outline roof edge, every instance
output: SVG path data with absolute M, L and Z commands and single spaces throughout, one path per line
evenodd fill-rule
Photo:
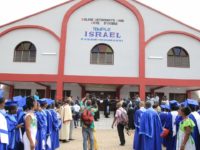
M 66 1 L 62 3 L 56 5 L 43 10 L 37 12 L 27 16 L 20 18 L 10 22 L 6 23 L 2 25 L 0 25 L 0 28 L 2 28 L 6 26 L 20 21 L 24 20 L 33 16 L 36 16 L 37 15 L 48 11 L 58 7 L 69 3 L 74 1 L 76 0 L 68 0 L 70 1 Z
M 131 0 L 139 4 L 152 10 L 166 17 L 179 23 L 187 27 L 189 27 L 189 28 L 194 30 L 200 33 L 200 29 L 198 29 L 189 25 L 185 23 L 170 16 L 162 12 L 147 5 L 143 3 L 136 0 Z

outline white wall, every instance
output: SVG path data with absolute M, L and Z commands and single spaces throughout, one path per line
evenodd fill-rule
M 64 90 L 70 90 L 71 92 L 71 96 L 73 96 L 73 99 L 76 100 L 77 95 L 80 99 L 81 98 L 81 94 L 82 90 L 80 86 L 78 84 L 72 83 L 66 83 L 68 84 L 64 84 Z
M 138 77 L 138 63 L 139 47 L 138 38 L 139 34 L 138 27 L 138 23 L 136 17 L 127 9 L 123 6 L 114 1 L 107 1 L 97 0 L 87 5 L 82 7 L 73 14 L 70 18 L 68 25 L 66 46 L 65 63 L 65 75 L 81 75 L 104 76 L 113 76 L 134 77 Z M 105 43 L 109 45 L 113 48 L 114 52 L 114 65 L 98 65 L 90 64 L 90 52 L 93 47 L 99 43 Z M 110 41 L 101 41 L 98 38 L 96 41 L 82 40 L 80 39 L 85 37 L 84 36 L 85 31 L 93 31 L 93 27 L 99 27 L 110 28 L 114 32 L 120 32 L 122 42 Z M 101 25 L 95 25 L 88 21 L 83 21 L 82 18 L 88 18 L 117 19 L 115 20 L 122 19 L 125 21 L 123 22 L 119 22 L 118 25 L 103 25 L 103 22 L 100 21 Z
M 196 100 L 200 101 L 200 90 L 196 91 L 191 92 L 191 98 Z
M 146 73 L 146 77 L 149 78 L 160 78 L 181 79 L 200 79 L 199 65 L 200 47 L 200 42 L 194 39 L 187 36 L 174 34 L 167 34 L 169 35 L 164 35 L 159 37 L 155 39 L 147 45 L 146 50 L 145 63 Z M 190 60 L 190 68 L 167 67 L 167 54 L 170 49 L 175 46 L 180 46 L 186 49 L 189 54 Z M 156 57 L 160 57 L 160 59 L 150 59 L 151 56 Z
M 16 30 L 8 33 L 1 38 L 0 39 L 0 48 L 1 52 L 0 59 L 0 72 L 3 73 L 10 73 L 29 74 L 57 74 L 58 63 L 59 51 L 59 44 L 57 40 L 52 36 L 48 33 L 44 31 L 36 29 L 19 29 L 21 30 Z M 35 46 L 37 51 L 36 54 L 36 62 L 13 62 L 14 54 L 14 50 L 17 45 L 23 41 L 28 41 L 32 42 Z M 44 55 L 44 53 L 55 53 L 55 55 Z
M 181 88 L 179 87 L 166 87 L 156 90 L 155 91 L 155 92 L 159 92 L 164 93 L 165 97 L 166 95 L 169 100 L 169 94 L 172 93 L 177 93 L 184 94 L 182 93 L 186 94 L 186 88 L 182 87 Z
M 34 95 L 37 89 L 42 89 L 46 90 L 46 87 L 39 85 L 35 83 L 29 82 L 15 82 L 14 87 L 16 89 L 31 89 L 31 94 Z M 65 83 L 64 85 L 64 89 L 62 90 L 70 90 L 71 92 L 71 96 L 73 96 L 73 98 L 76 98 L 77 96 L 81 97 L 81 88 L 78 84 L 72 83 Z M 54 83 L 49 83 L 45 85 L 50 85 L 50 89 L 52 90 L 56 90 L 56 84 Z
M 132 86 L 126 85 L 122 87 L 120 91 L 120 98 L 130 98 L 130 92 L 138 92 L 139 88 L 136 86 Z
M 48 28 L 53 31 L 60 37 L 61 30 L 61 26 L 64 15 L 70 7 L 71 7 L 76 3 L 80 1 L 78 0 L 74 0 L 76 1 L 73 1 L 64 5 L 57 7 L 48 11 L 42 13 L 25 19 L 12 24 L 8 25 L 4 27 L 0 28 L 0 32 L 5 30 L 9 28 L 14 26 L 25 25 L 36 25 L 43 26 L 47 28 Z
M 98 85 L 92 84 L 94 85 L 86 85 L 85 88 L 86 91 L 114 91 L 115 93 L 116 89 L 116 86 L 108 85 Z
M 9 97 L 9 91 L 10 87 L 6 85 L 2 84 L 0 84 L 0 90 L 3 90 L 4 91 L 4 95 L 3 95 L 5 99 L 8 99 Z
M 130 4 L 131 3 L 132 4 L 138 9 L 142 16 L 144 21 L 145 27 L 145 39 L 147 40 L 152 36 L 160 32 L 162 32 L 168 30 L 175 30 L 188 32 L 200 37 L 200 32 L 198 32 L 190 28 L 175 21 L 158 13 L 157 12 L 150 9 L 138 3 L 133 0 L 128 0 Z
M 15 82 L 14 87 L 14 89 L 30 89 L 31 91 L 31 95 L 34 95 L 37 89 L 42 89 L 46 90 L 46 88 L 45 87 L 32 82 Z

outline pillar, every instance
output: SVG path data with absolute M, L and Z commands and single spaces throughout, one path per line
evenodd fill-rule
M 63 96 L 63 91 L 64 83 L 60 81 L 57 82 L 56 91 L 56 98 L 57 100 L 61 100 L 62 102 Z
M 10 85 L 9 90 L 9 99 L 13 98 L 14 94 L 14 86 L 12 85 Z
M 144 101 L 145 101 L 146 97 L 145 96 L 145 90 L 146 92 L 145 85 L 144 84 L 140 84 L 139 87 L 139 95 L 141 100 Z

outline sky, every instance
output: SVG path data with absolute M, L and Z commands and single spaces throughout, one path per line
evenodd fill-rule
M 199 9 L 200 4 L 200 0 L 136 0 L 147 5 L 157 10 L 182 22 L 199 30 L 200 30 L 200 7 Z M 32 14 L 37 12 L 48 8 L 63 2 L 68 1 L 66 0 L 0 0 L 0 25 L 2 25 L 10 22 L 15 20 Z

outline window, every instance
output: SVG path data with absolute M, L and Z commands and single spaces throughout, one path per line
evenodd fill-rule
M 46 91 L 43 89 L 38 89 L 36 90 L 40 99 L 43 98 L 47 97 L 46 96 L 45 93 L 46 95 Z
M 24 97 L 25 96 L 30 96 L 31 94 L 31 90 L 29 89 L 14 89 L 14 96 L 19 96 L 20 95 Z
M 114 64 L 114 53 L 112 49 L 109 45 L 105 44 L 97 44 L 99 45 L 95 45 L 92 49 L 91 51 L 90 62 L 92 64 L 103 64 L 110 65 Z
M 14 62 L 35 62 L 36 60 L 36 47 L 31 42 L 25 41 L 26 42 L 22 42 L 16 46 L 14 53 Z
M 187 52 L 184 48 L 180 47 L 174 47 L 172 48 L 168 51 L 167 58 L 168 67 L 184 67 L 188 68 L 190 67 L 189 56 Z
M 172 100 L 176 100 L 180 102 L 184 101 L 187 97 L 187 94 L 183 93 L 169 93 L 169 99 Z
M 71 96 L 71 90 L 64 90 L 63 93 L 63 100 L 67 97 Z M 51 90 L 50 95 L 51 100 L 52 99 L 56 99 L 56 90 Z

